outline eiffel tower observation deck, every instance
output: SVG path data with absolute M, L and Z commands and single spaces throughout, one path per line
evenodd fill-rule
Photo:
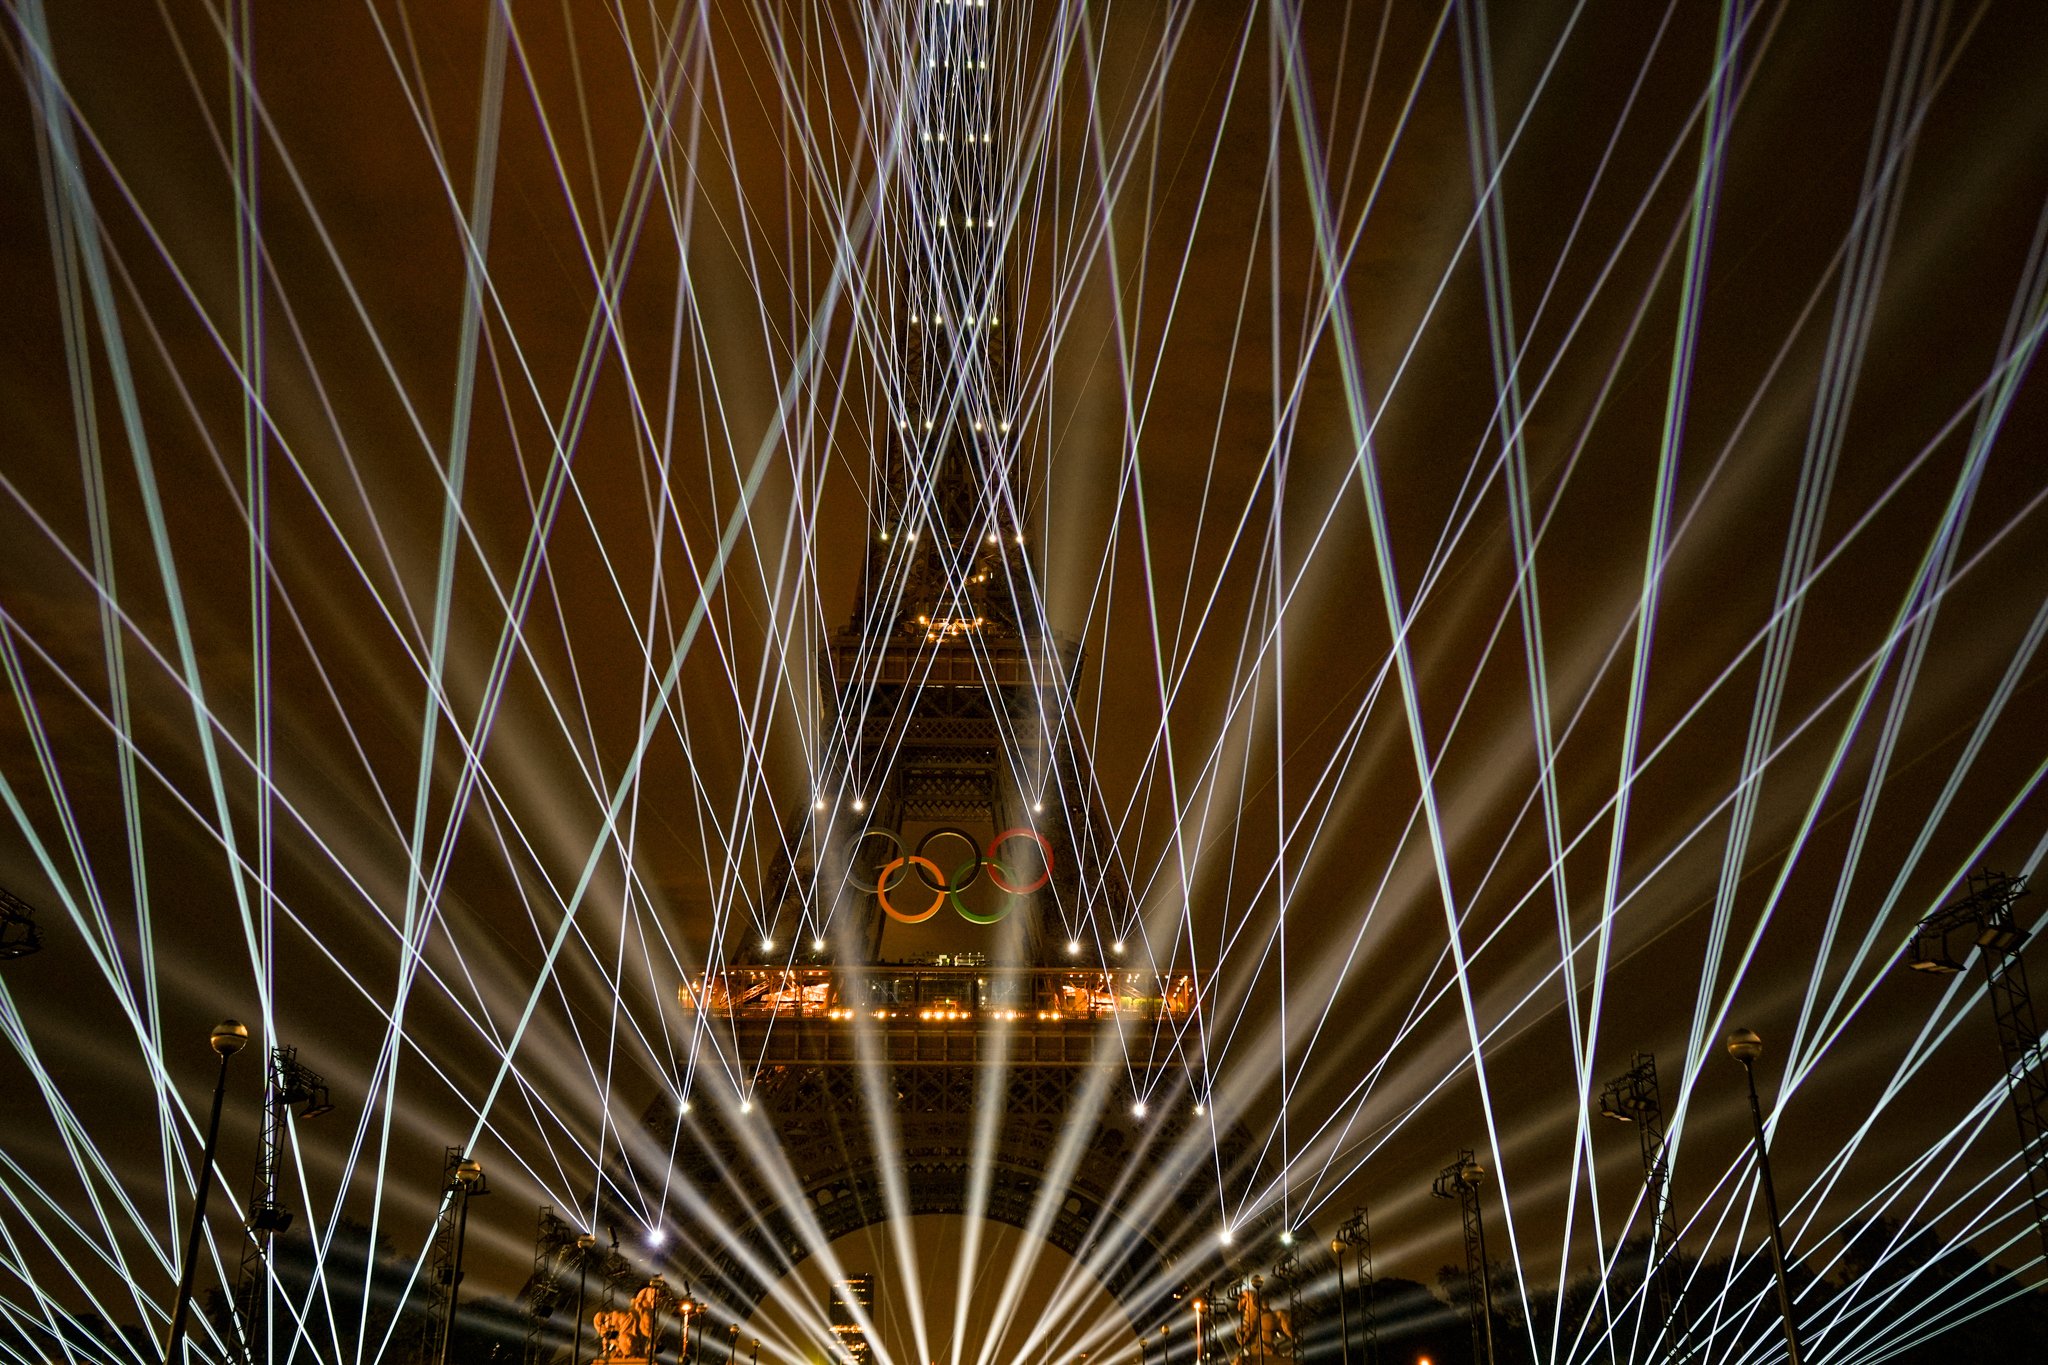
M 1032 1229 L 1083 1262 L 1140 1325 L 1159 1321 L 1184 1283 L 1174 1247 L 1197 1234 L 1213 1246 L 1218 1178 L 1250 1145 L 1234 1126 L 1217 1137 L 1185 1082 L 1177 1041 L 1192 1021 L 1198 981 L 1124 964 L 1125 946 L 1095 926 L 1134 921 L 1071 712 L 1083 651 L 1049 622 L 1032 537 L 1033 513 L 1019 475 L 1017 320 L 1005 260 L 1011 215 L 997 29 L 989 9 L 960 3 L 915 8 L 899 148 L 878 249 L 886 295 L 868 301 L 892 353 L 869 477 L 870 524 L 857 604 L 822 655 L 824 780 L 789 825 L 762 895 L 771 934 L 741 942 L 679 992 L 702 1041 L 746 1077 L 737 1097 L 687 1074 L 647 1118 L 656 1140 L 713 1211 L 713 1294 L 739 1312 L 824 1239 L 907 1214 L 963 1214 Z M 805 1209 L 743 1195 L 732 1173 L 760 1163 L 763 1137 L 775 1148 L 766 1179 L 794 1182 Z

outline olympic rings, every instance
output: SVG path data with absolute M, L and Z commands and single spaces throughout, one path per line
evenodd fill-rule
M 971 856 L 969 862 L 962 865 L 963 869 L 971 868 L 965 881 L 955 883 L 934 881 L 926 877 L 920 868 L 919 876 L 928 889 L 945 891 L 950 894 L 965 890 L 980 878 L 984 860 L 979 856 Z M 941 826 L 930 830 L 919 841 L 915 850 L 916 854 L 927 856 L 927 848 L 936 839 L 942 837 L 954 837 L 966 844 L 970 851 L 974 850 L 976 841 L 967 831 L 954 827 Z
M 1013 895 L 1030 894 L 1045 886 L 1050 877 L 1053 863 L 1053 851 L 1050 841 L 1037 831 L 1021 826 L 999 833 L 989 844 L 986 862 L 992 882 L 1000 889 Z M 1016 838 L 1027 838 L 1035 841 L 1043 853 L 1043 869 L 1037 879 L 1022 887 L 1009 885 L 996 858 L 996 851 L 1005 843 Z
M 883 866 L 877 877 L 876 896 L 881 907 L 891 918 L 906 924 L 920 923 L 931 918 L 953 893 L 939 887 L 933 901 L 927 908 L 917 914 L 907 914 L 896 909 L 889 901 L 886 886 L 889 874 L 897 868 L 908 864 L 915 868 L 929 869 L 932 874 L 939 875 L 941 870 L 928 859 L 916 854 L 897 857 Z
M 896 855 L 900 858 L 910 852 L 903 844 L 900 836 L 894 831 L 879 827 L 871 827 L 866 829 L 855 839 L 847 878 L 856 889 L 869 893 L 878 893 L 881 883 L 879 875 L 873 882 L 861 881 L 858 871 L 860 864 L 858 856 L 860 845 L 869 838 L 885 839 L 893 848 Z
M 958 892 L 968 883 L 962 883 L 957 887 L 947 892 L 957 913 L 971 923 L 984 926 L 992 925 L 1004 919 L 1019 898 L 1013 894 L 1005 900 L 999 910 L 986 914 L 972 910 L 960 898 Z M 991 859 L 975 859 L 976 866 L 986 865 L 993 869 L 995 865 Z M 960 869 L 956 869 L 955 876 L 967 869 L 964 863 Z M 992 881 L 996 879 L 992 871 Z
M 930 920 L 948 900 L 963 919 L 978 925 L 993 925 L 1006 917 L 1016 901 L 1046 886 L 1052 875 L 1054 852 L 1049 838 L 1030 828 L 1016 827 L 1000 832 L 981 850 L 960 863 L 947 878 L 927 851 L 935 840 L 947 835 L 974 847 L 975 839 L 965 830 L 948 825 L 930 829 L 912 849 L 906 846 L 900 833 L 883 827 L 866 827 L 854 841 L 847 881 L 857 890 L 875 895 L 882 910 L 892 919 L 909 925 Z M 1005 844 L 1021 839 L 1037 843 L 1043 864 L 1036 878 L 1023 885 L 1014 884 L 1011 873 L 996 857 Z M 914 914 L 900 910 L 890 901 L 889 878 L 905 867 L 935 896 L 930 905 Z M 960 895 L 977 882 L 985 869 L 995 887 L 1007 896 L 1000 909 L 986 913 L 969 908 Z M 861 878 L 860 846 L 870 838 L 882 839 L 894 856 L 882 863 L 871 881 Z M 909 879 L 898 878 L 899 891 Z

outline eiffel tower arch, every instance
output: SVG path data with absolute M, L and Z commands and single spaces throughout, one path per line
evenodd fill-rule
M 1248 1136 L 1233 1127 L 1216 1143 L 1187 1097 L 1134 1113 L 1123 1068 L 1086 1056 L 1093 1042 L 1115 1043 L 1105 1034 L 895 1028 L 865 1040 L 894 1055 L 885 1061 L 859 1057 L 844 1035 L 799 1026 L 785 1028 L 744 1109 L 725 1097 L 695 1101 L 684 1114 L 666 1099 L 649 1108 L 646 1135 L 703 1202 L 696 1217 L 711 1225 L 692 1238 L 717 1298 L 738 1317 L 760 1302 L 772 1284 L 825 1244 L 901 1215 L 977 1217 L 1035 1234 L 1084 1265 L 1141 1330 L 1167 1320 L 1187 1287 L 1215 1270 L 1220 1151 L 1226 1183 L 1251 1154 Z

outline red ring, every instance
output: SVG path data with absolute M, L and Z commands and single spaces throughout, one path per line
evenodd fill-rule
M 1013 895 L 1029 894 L 1045 886 L 1049 880 L 1053 864 L 1053 849 L 1048 839 L 1037 831 L 1023 827 L 1016 827 L 998 834 L 988 845 L 987 869 L 991 880 L 998 889 Z M 1011 886 L 1005 879 L 996 858 L 998 849 L 1009 840 L 1022 837 L 1033 840 L 1042 848 L 1044 868 L 1037 879 L 1025 887 Z
M 916 924 L 931 918 L 948 899 L 949 892 L 942 888 L 938 890 L 932 903 L 925 911 L 912 915 L 901 912 L 892 906 L 885 891 L 889 873 L 900 867 L 921 865 L 935 877 L 944 877 L 940 868 L 929 859 L 913 853 L 891 860 L 878 871 L 875 892 L 879 904 L 886 914 L 901 923 Z

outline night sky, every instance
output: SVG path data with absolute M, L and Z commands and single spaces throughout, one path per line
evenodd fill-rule
M 2034 365 L 2048 313 L 2048 14 L 2032 4 L 1039 5 L 1009 14 L 1005 34 L 1019 475 L 1046 616 L 1086 649 L 1071 711 L 1135 905 L 1058 933 L 1129 940 L 1153 963 L 1209 979 L 1204 1032 L 1173 1057 L 1268 1149 L 1248 1196 L 1320 1231 L 1367 1204 L 1385 1271 L 1424 1280 L 1460 1256 L 1457 1219 L 1428 1183 L 1463 1146 L 1495 1168 L 1502 1254 L 1551 1287 L 1627 1235 L 1641 1171 L 1630 1134 L 1594 1128 L 1595 1180 L 1576 1158 L 1583 1095 L 1653 1050 L 1681 1133 L 1673 1192 L 1691 1250 L 1757 1251 L 1741 1076 L 1718 1035 L 1752 1025 L 1794 1252 L 1824 1272 L 1850 1217 L 1910 1217 L 2042 1279 L 1980 975 L 1930 980 L 1896 963 L 1911 928 L 1983 868 L 2032 874 L 2047 850 L 2048 396 Z M 162 1331 L 222 1015 L 302 1050 L 339 1107 L 298 1134 L 286 1201 L 316 1226 L 373 1219 L 408 1260 L 430 1236 L 443 1147 L 469 1139 L 492 1176 L 465 1294 L 513 1294 L 529 1267 L 533 1205 L 588 1208 L 594 1163 L 667 1087 L 691 1035 L 675 987 L 713 952 L 797 931 L 751 917 L 780 827 L 802 815 L 822 777 L 818 651 L 854 610 L 892 360 L 883 307 L 904 10 L 899 5 L 511 6 L 508 29 L 481 4 L 261 6 L 238 68 L 211 4 L 7 1 L 0 111 L 0 632 L 10 700 L 0 711 L 0 884 L 36 907 L 44 951 L 0 966 L 0 1304 L 40 1322 L 38 1299 Z M 253 1051 L 231 1081 L 212 1228 L 231 1273 L 261 1106 Z M 254 210 L 238 213 L 236 69 L 253 75 Z

